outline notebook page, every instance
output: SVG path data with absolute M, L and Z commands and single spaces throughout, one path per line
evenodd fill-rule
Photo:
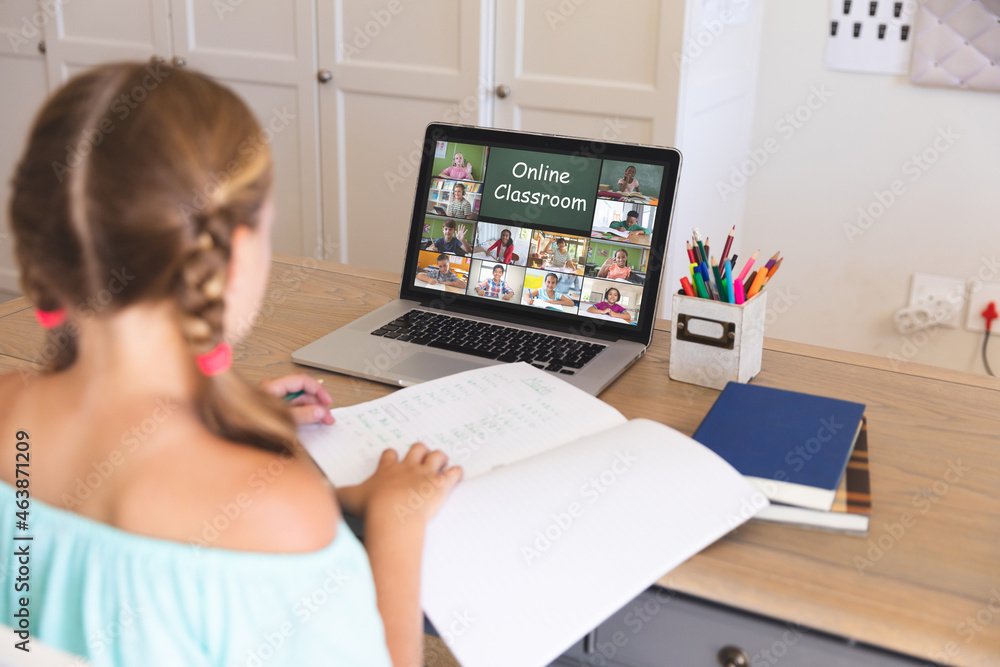
M 767 503 L 742 476 L 710 450 L 673 429 L 651 421 L 635 420 L 460 484 L 427 529 L 422 576 L 422 606 L 463 667 L 545 665 L 663 575 L 746 520 L 754 513 L 752 501 Z
M 496 365 L 472 370 L 402 389 L 380 399 L 353 406 L 331 410 L 337 422 L 333 426 L 311 425 L 299 428 L 299 436 L 306 449 L 336 486 L 360 483 L 374 472 L 381 452 L 390 447 L 402 456 L 414 442 L 421 441 L 431 448 L 444 450 L 452 463 L 462 466 L 466 480 L 498 466 L 508 464 L 572 441 L 584 435 L 627 422 L 616 409 L 551 374 L 524 363 Z

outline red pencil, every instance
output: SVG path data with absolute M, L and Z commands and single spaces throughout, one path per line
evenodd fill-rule
M 720 262 L 724 264 L 731 248 L 732 243 L 734 238 L 735 229 L 735 225 L 734 225 L 728 235 L 726 241 L 724 245 Z
M 699 263 L 696 260 L 690 241 L 686 242 L 686 250 L 689 258 L 689 262 L 695 264 Z
M 696 295 L 693 287 L 687 277 L 681 277 L 680 281 L 685 294 L 692 297 Z

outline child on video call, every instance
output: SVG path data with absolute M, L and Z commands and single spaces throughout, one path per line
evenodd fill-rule
M 617 181 L 618 191 L 624 193 L 631 193 L 640 194 L 638 181 L 635 177 L 636 171 L 635 167 L 630 165 L 626 169 L 623 177 Z
M 231 366 L 233 347 L 255 319 L 267 287 L 275 209 L 272 156 L 255 116 L 231 90 L 194 71 L 157 65 L 158 84 L 149 90 L 150 64 L 114 64 L 79 73 L 49 97 L 35 119 L 12 181 L 11 221 L 22 286 L 48 336 L 42 373 L 0 375 L 0 424 L 6 461 L 15 461 L 15 433 L 31 434 L 31 472 L 31 594 L 32 638 L 102 666 L 243 664 L 271 634 L 284 633 L 281 645 L 270 645 L 270 665 L 422 666 L 421 557 L 426 526 L 462 476 L 443 453 L 415 443 L 402 457 L 386 449 L 373 475 L 360 485 L 334 489 L 300 446 L 296 424 L 333 422 L 330 395 L 313 378 L 301 373 L 250 385 Z M 14 545 L 16 502 L 27 494 L 12 465 L 0 467 L 0 537 Z M 113 117 L 114 127 L 62 172 L 51 165 L 66 163 L 66 147 L 88 142 Z M 115 101 L 146 83 L 148 95 L 125 119 L 113 113 Z M 364 548 L 343 521 L 342 508 L 365 519 Z M 422 501 L 403 522 L 395 511 L 419 488 Z M 0 600 L 0 616 L 12 620 L 17 599 L 12 587 Z M 106 465 L 114 469 L 97 485 L 81 485 Z M 303 393 L 289 403 L 281 397 Z
M 512 288 L 503 280 L 504 276 L 504 265 L 497 264 L 493 269 L 492 274 L 492 278 L 482 282 L 475 288 L 478 295 L 482 297 L 495 298 L 500 298 L 503 300 L 510 300 L 514 292 Z
M 622 319 L 627 322 L 631 322 L 631 316 L 625 308 L 618 303 L 621 298 L 621 294 L 617 288 L 611 287 L 606 290 L 603 301 L 593 305 L 586 309 L 588 313 L 604 314 L 613 317 Z
M 474 180 L 472 168 L 472 164 L 465 160 L 461 152 L 456 151 L 454 156 L 452 165 L 444 169 L 438 176 L 461 180 Z
M 564 268 L 570 271 L 576 271 L 576 266 L 568 249 L 568 244 L 564 238 L 559 237 L 554 239 L 549 238 L 544 251 L 542 252 L 548 255 L 549 261 L 548 265 L 557 268 Z M 555 248 L 551 247 L 555 244 Z
M 546 303 L 572 306 L 576 304 L 565 293 L 557 292 L 556 289 L 559 279 L 557 275 L 553 273 L 549 273 L 544 277 L 543 287 L 539 289 L 531 289 L 527 290 L 528 298 L 528 305 L 534 305 L 535 301 L 541 301 Z
M 513 260 L 513 254 L 514 244 L 510 230 L 506 229 L 501 231 L 500 238 L 496 241 L 487 249 L 486 253 L 495 259 L 509 265 Z
M 598 273 L 598 277 L 619 280 L 627 280 L 631 273 L 631 269 L 627 266 L 628 258 L 628 253 L 623 249 L 618 249 L 612 253 L 604 263 Z
M 437 256 L 436 261 L 436 265 L 426 267 L 419 272 L 416 277 L 417 281 L 425 282 L 431 285 L 441 284 L 458 288 L 465 290 L 467 286 L 467 282 L 461 279 L 450 267 L 450 259 L 448 255 L 442 253 Z
M 461 256 L 468 254 L 472 254 L 473 250 L 470 244 L 466 241 L 465 236 L 468 232 L 466 225 L 457 225 L 454 220 L 449 219 L 444 222 L 442 226 L 443 236 L 435 240 L 426 250 L 433 252 L 446 252 Z

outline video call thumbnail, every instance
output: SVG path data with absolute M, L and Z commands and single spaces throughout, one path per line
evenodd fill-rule
M 471 265 L 470 281 L 467 293 L 472 296 L 518 303 L 521 298 L 526 268 L 481 260 L 472 260 Z
M 591 237 L 600 239 L 650 246 L 657 207 L 635 203 L 598 199 L 596 203 Z
M 536 269 L 527 269 L 525 274 L 524 285 L 521 301 L 522 305 L 576 314 L 580 303 L 583 278 L 574 274 L 557 273 Z
M 524 266 L 529 255 L 532 230 L 507 224 L 480 222 L 477 227 L 474 248 L 473 258 L 502 263 Z
M 532 237 L 527 264 L 528 268 L 546 269 L 550 271 L 572 273 L 583 275 L 584 263 L 586 256 L 588 241 L 586 237 L 575 236 L 545 231 L 535 230 Z
M 636 324 L 641 306 L 641 300 L 643 287 L 614 281 L 590 278 L 584 278 L 579 314 L 585 316 L 619 323 Z
M 417 270 L 414 286 L 457 293 L 465 293 L 468 286 L 471 268 L 470 259 L 437 252 L 420 251 L 418 255 Z
M 644 285 L 650 249 L 644 247 L 627 245 L 591 239 L 589 244 L 584 276 L 617 280 L 640 285 Z
M 612 160 L 604 160 L 601 169 L 598 187 L 598 196 L 618 200 L 627 200 L 654 205 L 658 205 L 658 199 L 663 177 L 663 167 L 659 165 L 638 164 Z
M 440 178 L 457 180 L 482 182 L 484 178 L 489 151 L 489 147 L 477 145 L 451 142 L 437 141 L 435 148 L 435 155 L 432 165 L 432 173 Z
M 461 256 L 472 255 L 473 251 L 472 241 L 475 237 L 476 222 L 433 217 L 427 216 L 424 220 L 421 241 L 421 250 L 444 252 Z
M 481 200 L 480 184 L 434 178 L 431 182 L 428 200 L 427 213 L 456 219 L 473 220 L 478 218 Z

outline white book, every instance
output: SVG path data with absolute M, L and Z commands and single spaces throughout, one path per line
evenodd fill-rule
M 711 450 L 665 425 L 642 419 L 629 421 L 611 406 L 544 371 L 522 363 L 486 367 L 403 389 L 371 402 L 333 410 L 334 426 L 312 425 L 299 429 L 303 444 L 335 485 L 359 484 L 374 472 L 380 452 L 391 447 L 402 455 L 415 440 L 447 453 L 452 463 L 463 466 L 465 477 L 427 528 L 421 594 L 425 612 L 463 667 L 547 665 L 575 642 L 665 574 L 752 516 L 758 504 L 754 487 Z
M 609 233 L 615 235 L 622 238 L 629 238 L 629 232 L 612 228 L 608 226 L 600 226 L 596 225 L 592 227 L 592 232 Z

